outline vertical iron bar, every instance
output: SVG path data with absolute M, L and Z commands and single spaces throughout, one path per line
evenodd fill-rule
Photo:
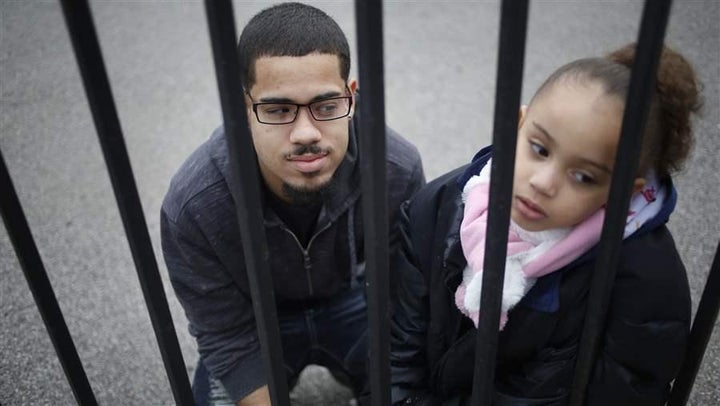
M 633 66 L 616 157 L 604 224 L 602 231 L 598 257 L 594 271 L 588 298 L 588 306 L 578 354 L 570 400 L 570 405 L 582 405 L 596 355 L 602 338 L 608 305 L 617 268 L 623 232 L 632 191 L 631 185 L 636 176 L 638 168 L 638 159 L 647 117 L 655 87 L 656 73 L 662 48 L 672 0 L 649 0 L 645 2 L 637 46 L 636 58 Z
M 360 117 L 358 142 L 360 147 L 360 160 L 362 179 L 364 234 L 367 276 L 366 288 L 368 300 L 369 342 L 369 376 L 372 406 L 390 405 L 390 387 L 389 300 L 389 246 L 387 207 L 386 161 L 386 135 L 385 114 L 382 5 L 381 0 L 356 0 L 355 5 L 359 60 L 358 65 L 359 77 L 363 92 L 359 100 Z
M 83 405 L 96 405 L 97 403 L 63 316 L 35 243 L 12 182 L 3 157 L 0 150 L 0 212 L 29 286 L 48 332 L 65 374 L 71 386 L 76 402 Z
M 720 310 L 720 241 L 716 252 L 698 308 L 688 342 L 688 346 L 683 364 L 672 388 L 668 406 L 676 406 L 685 405 L 688 399 L 710 338 Z
M 522 86 L 528 11 L 528 0 L 503 0 L 501 7 L 501 13 L 493 139 L 493 156 L 491 170 L 488 222 L 482 286 L 479 322 L 477 336 L 472 398 L 472 405 L 491 405 L 494 392 L 494 378 L 503 283 L 507 246 L 517 133 L 518 129 L 518 115 Z
M 143 293 L 176 403 L 183 405 L 194 403 L 181 351 L 178 342 L 152 246 L 122 133 L 91 13 L 87 1 L 62 0 L 61 4 L 101 146 Z
M 272 279 L 269 267 L 269 255 L 260 200 L 260 187 L 255 152 L 250 132 L 240 74 L 240 68 L 232 4 L 230 0 L 206 0 L 205 4 L 219 90 L 223 114 L 225 134 L 230 156 L 231 176 L 229 187 L 236 205 L 237 215 L 245 258 L 259 340 L 267 373 L 269 391 L 273 406 L 289 406 L 289 395 L 283 360 L 283 355 L 277 317 Z M 237 281 L 241 275 L 232 275 Z

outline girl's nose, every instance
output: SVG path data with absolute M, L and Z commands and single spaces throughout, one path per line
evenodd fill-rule
M 534 171 L 530 178 L 530 184 L 533 189 L 546 196 L 551 197 L 555 195 L 557 191 L 558 177 L 558 172 L 553 165 L 547 164 Z

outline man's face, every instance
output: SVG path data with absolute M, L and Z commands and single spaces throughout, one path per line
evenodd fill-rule
M 513 220 L 521 227 L 529 231 L 538 231 L 575 226 L 591 215 L 606 203 L 610 185 L 622 118 L 623 104 L 618 98 L 605 95 L 600 86 L 595 84 L 568 84 L 560 81 L 540 95 L 522 115 L 518 137 L 511 214 Z
M 331 121 L 315 121 L 307 107 L 301 107 L 293 123 L 279 125 L 263 124 L 258 121 L 252 109 L 252 103 L 272 102 L 305 104 L 332 97 L 351 96 L 356 88 L 356 81 L 345 82 L 340 74 L 339 58 L 335 55 L 315 53 L 300 57 L 284 56 L 262 57 L 257 59 L 254 67 L 256 80 L 248 91 L 252 99 L 246 95 L 248 117 L 261 173 L 269 189 L 280 198 L 293 203 L 292 191 L 302 194 L 314 192 L 329 184 L 333 175 L 343 159 L 348 147 L 349 131 L 348 121 L 350 116 Z

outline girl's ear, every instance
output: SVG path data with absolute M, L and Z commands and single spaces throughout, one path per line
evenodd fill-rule
M 632 193 L 633 195 L 641 191 L 645 185 L 646 182 L 644 178 L 636 178 L 633 185 L 633 191 Z
M 522 105 L 519 110 L 518 129 L 519 129 L 523 126 L 524 120 L 525 119 L 528 106 L 526 105 Z

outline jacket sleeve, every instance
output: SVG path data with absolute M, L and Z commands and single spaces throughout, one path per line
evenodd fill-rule
M 389 250 L 391 254 L 397 251 L 405 238 L 401 233 L 401 223 L 405 216 L 401 212 L 403 205 L 409 201 L 426 183 L 421 160 L 418 154 L 411 171 L 404 186 L 404 190 L 399 199 L 396 206 L 391 208 L 389 216 L 391 222 L 390 226 L 389 241 Z
M 391 267 L 393 271 L 394 289 L 392 297 L 393 305 L 393 316 L 391 322 L 391 353 L 390 357 L 392 402 L 397 403 L 413 397 L 423 398 L 427 387 L 427 375 L 426 338 L 428 307 L 428 292 L 425 277 L 418 267 L 409 233 L 409 220 L 407 212 L 408 204 L 404 204 L 400 211 L 399 220 L 399 230 L 400 246 L 393 252 L 391 260 Z
M 407 200 L 414 196 L 426 183 L 425 177 L 420 156 L 417 154 L 410 177 L 406 190 L 405 195 L 405 200 Z
M 619 271 L 613 289 L 604 339 L 587 392 L 587 404 L 592 405 L 664 405 L 669 392 L 670 385 L 681 365 L 687 344 L 690 322 L 690 300 L 688 283 L 684 267 L 675 249 L 672 238 L 666 228 L 663 227 L 637 241 L 628 241 L 621 258 L 622 267 Z
M 389 204 L 388 211 L 390 230 L 390 249 L 393 250 L 398 241 L 398 229 L 396 225 L 399 220 L 400 206 L 414 196 L 426 183 L 422 164 L 422 160 L 416 147 L 403 138 L 388 126 L 386 130 L 388 135 L 387 156 L 387 183 Z
M 201 358 L 211 375 L 220 380 L 232 398 L 238 400 L 265 383 L 265 377 L 250 298 L 239 289 L 228 271 L 223 265 L 195 220 L 196 216 L 184 211 L 175 222 L 162 210 L 161 215 L 161 235 L 163 252 L 172 285 L 189 321 L 190 332 L 196 339 Z
M 437 178 L 423 187 L 410 200 L 401 206 L 397 225 L 398 244 L 391 254 L 390 268 L 393 288 L 391 296 L 393 314 L 391 321 L 391 397 L 394 405 L 405 401 L 412 405 L 438 404 L 440 400 L 430 387 L 430 354 L 428 344 L 430 324 L 430 290 L 433 278 L 443 278 L 433 266 L 443 253 L 445 246 L 436 240 L 446 241 L 446 233 L 455 217 L 456 201 L 460 190 L 455 187 L 455 180 L 466 168 L 461 167 Z M 424 178 L 419 174 L 418 179 Z

